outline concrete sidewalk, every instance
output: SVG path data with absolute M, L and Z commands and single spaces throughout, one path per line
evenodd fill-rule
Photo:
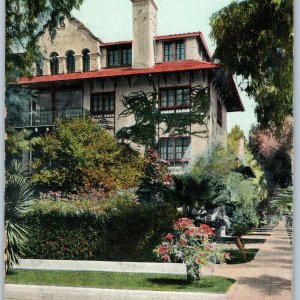
M 190 292 L 162 292 L 158 291 L 136 290 L 100 289 L 94 288 L 68 287 L 46 286 L 23 285 L 5 284 L 5 300 L 49 300 L 123 300 L 172 300 L 176 299 L 193 300 L 226 300 L 226 294 L 214 294 Z
M 270 236 L 265 237 L 267 238 L 265 243 L 259 246 L 260 249 L 254 260 L 242 267 L 228 268 L 226 273 L 221 274 L 220 270 L 218 270 L 218 275 L 235 278 L 237 281 L 231 288 L 228 294 L 227 300 L 272 300 L 291 300 L 292 298 L 293 261 L 293 252 L 288 233 L 283 221 L 278 226 L 273 229 Z

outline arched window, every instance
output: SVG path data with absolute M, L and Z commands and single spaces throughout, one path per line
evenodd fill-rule
M 67 67 L 67 73 L 74 73 L 75 71 L 75 60 L 74 53 L 75 55 L 74 51 L 70 50 L 66 53 Z
M 54 52 L 52 54 L 51 52 L 50 59 L 50 63 L 51 75 L 55 75 L 58 74 L 59 70 L 59 67 L 58 54 Z
M 90 54 L 89 56 L 90 51 L 88 49 L 84 49 L 82 52 L 83 58 L 83 72 L 90 71 Z

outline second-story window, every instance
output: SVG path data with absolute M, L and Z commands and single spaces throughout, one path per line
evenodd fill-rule
M 91 101 L 91 110 L 93 115 L 104 114 L 109 114 L 114 113 L 115 109 L 115 98 L 114 93 L 100 93 L 98 94 L 92 94 Z
M 75 71 L 75 60 L 74 53 L 75 55 L 74 51 L 71 50 L 67 52 L 66 55 L 67 71 L 67 73 L 74 73 Z
M 187 108 L 191 106 L 190 88 L 174 88 L 172 89 L 162 89 L 160 92 L 160 108 L 163 109 L 185 108 Z
M 56 53 L 51 53 L 50 58 L 50 65 L 51 75 L 55 75 L 59 73 L 59 67 L 58 54 Z
M 160 157 L 165 160 L 172 161 L 180 160 L 185 159 L 189 159 L 190 154 L 189 151 L 190 141 L 190 137 L 171 137 L 167 138 L 161 138 L 159 144 L 160 153 Z
M 42 76 L 43 74 L 43 65 L 42 61 L 38 61 L 37 63 L 36 61 L 36 76 Z
M 82 53 L 83 57 L 82 55 L 83 63 L 83 72 L 91 71 L 90 70 L 90 51 L 88 49 L 84 49 Z
M 185 42 L 181 40 L 182 41 L 177 41 L 164 43 L 164 61 L 185 60 Z
M 108 66 L 111 67 L 123 66 L 127 66 L 131 65 L 132 59 L 132 49 L 130 48 L 115 48 L 113 49 L 109 49 L 108 52 Z

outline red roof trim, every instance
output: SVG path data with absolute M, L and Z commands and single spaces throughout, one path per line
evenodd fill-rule
M 112 46 L 117 45 L 128 44 L 132 44 L 132 40 L 128 41 L 124 41 L 110 42 L 100 44 L 100 47 Z
M 156 40 L 164 40 L 175 39 L 191 37 L 199 36 L 202 33 L 200 32 L 188 32 L 190 33 L 184 33 L 176 34 L 166 35 L 158 36 L 157 35 Z
M 124 76 L 139 75 L 152 74 L 172 72 L 181 71 L 198 70 L 205 69 L 216 69 L 220 67 L 220 65 L 208 62 L 198 61 L 177 61 L 175 62 L 170 62 L 160 63 L 151 68 L 141 69 L 134 69 L 126 67 L 116 68 L 110 68 L 102 69 L 97 71 L 93 71 L 80 73 L 74 73 L 54 75 L 50 75 L 38 76 L 29 78 L 25 77 L 19 78 L 16 83 L 22 84 L 41 83 L 60 81 L 75 80 L 94 78 L 120 77 Z

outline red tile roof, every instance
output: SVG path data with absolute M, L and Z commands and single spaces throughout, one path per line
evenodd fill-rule
M 215 69 L 220 68 L 220 65 L 209 62 L 199 61 L 175 61 L 173 62 L 169 62 L 159 63 L 154 66 L 155 67 L 143 69 L 134 69 L 127 67 L 110 68 L 102 69 L 97 71 L 93 71 L 80 73 L 76 73 L 53 75 L 49 75 L 30 77 L 23 77 L 18 79 L 17 83 L 27 84 L 34 83 L 42 83 L 58 81 L 76 80 L 92 78 L 119 77 L 135 75 L 153 74 L 160 73 L 164 73 L 180 71 L 184 71 L 206 69 Z

